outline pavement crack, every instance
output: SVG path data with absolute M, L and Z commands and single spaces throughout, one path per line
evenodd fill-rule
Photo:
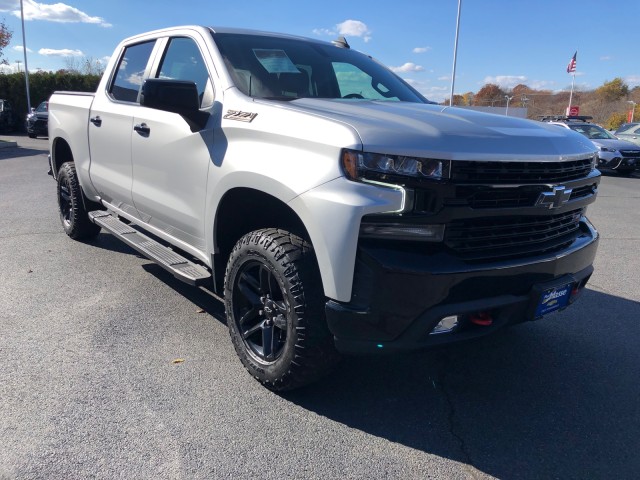
M 451 436 L 457 441 L 464 463 L 475 468 L 470 454 L 463 436 L 456 431 L 456 410 L 452 395 L 448 388 L 448 376 L 449 366 L 452 360 L 449 352 L 447 352 L 444 358 L 444 362 L 439 373 L 437 381 L 444 396 L 448 408 L 447 419 L 448 430 Z

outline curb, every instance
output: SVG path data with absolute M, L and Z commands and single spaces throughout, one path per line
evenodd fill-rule
M 13 141 L 0 141 L 0 149 L 4 148 L 17 147 L 17 142 Z

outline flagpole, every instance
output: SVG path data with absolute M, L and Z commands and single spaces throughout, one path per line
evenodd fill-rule
M 573 73 L 572 78 L 572 83 L 569 101 L 569 104 L 567 112 L 567 117 L 570 113 L 572 104 L 572 98 L 574 89 L 575 79 L 575 73 Z

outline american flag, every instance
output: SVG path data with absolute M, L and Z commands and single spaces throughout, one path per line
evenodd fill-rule
M 576 70 L 576 64 L 577 50 L 574 54 L 567 67 L 567 73 L 574 73 Z

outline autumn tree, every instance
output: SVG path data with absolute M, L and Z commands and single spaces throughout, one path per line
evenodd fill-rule
M 474 98 L 473 104 L 477 106 L 494 106 L 495 103 L 500 102 L 504 102 L 505 92 L 498 86 L 494 84 L 489 83 L 484 85 L 477 93 Z
M 467 92 L 462 95 L 464 103 L 464 105 L 469 105 L 467 106 L 473 105 L 473 102 L 475 95 L 473 92 Z
M 4 19 L 0 23 L 0 64 L 7 64 L 7 61 L 3 57 L 3 49 L 9 44 L 12 37 L 12 32 L 6 25 Z
M 623 113 L 617 112 L 613 112 L 609 117 L 603 126 L 609 130 L 614 130 L 618 128 L 627 121 L 627 115 Z
M 629 94 L 629 87 L 621 78 L 617 77 L 610 81 L 605 81 L 604 84 L 595 91 L 598 97 L 605 101 L 614 101 L 619 100 L 625 97 Z

